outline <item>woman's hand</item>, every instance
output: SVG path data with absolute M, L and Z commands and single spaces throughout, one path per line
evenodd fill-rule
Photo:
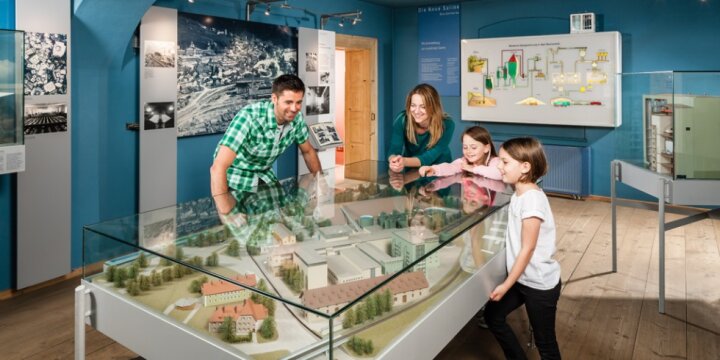
M 489 297 L 491 301 L 500 301 L 505 294 L 506 294 L 509 289 L 505 284 L 506 283 L 502 283 L 496 287 L 491 293 Z
M 391 171 L 396 172 L 402 172 L 404 168 L 404 158 L 400 155 L 393 155 L 395 156 L 390 156 L 389 161 L 389 166 Z
M 399 191 L 403 189 L 404 183 L 404 178 L 403 174 L 397 173 L 390 173 L 389 176 L 389 183 L 394 189 Z

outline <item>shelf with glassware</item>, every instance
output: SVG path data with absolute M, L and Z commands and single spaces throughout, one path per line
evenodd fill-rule
M 715 148 L 716 139 L 720 134 L 720 123 L 715 116 L 720 110 L 720 97 L 704 95 L 678 94 L 652 94 L 643 97 L 645 103 L 643 127 L 645 131 L 645 162 L 649 169 L 675 178 L 700 179 L 720 179 L 720 159 Z
M 250 193 L 233 193 L 179 205 L 171 212 L 178 215 L 164 222 L 151 213 L 85 227 L 85 263 L 102 263 L 102 268 L 92 272 L 88 265 L 83 284 L 108 299 L 142 308 L 163 323 L 170 323 L 219 352 L 231 354 L 231 358 L 276 358 L 313 356 L 333 351 L 335 357 L 354 358 L 367 356 L 392 357 L 412 335 L 408 333 L 422 322 L 425 327 L 434 327 L 425 320 L 429 314 L 445 311 L 457 312 L 457 306 L 443 306 L 462 287 L 498 283 L 504 276 L 504 250 L 505 205 L 510 197 L 496 190 L 505 186 L 481 178 L 471 184 L 467 182 L 432 192 L 417 190 L 429 183 L 423 179 L 397 190 L 389 185 L 387 174 L 381 173 L 372 181 L 350 181 L 331 185 L 332 170 L 318 181 L 310 175 L 284 180 Z M 170 356 L 158 345 L 157 349 L 135 349 L 132 343 L 124 344 L 144 356 Z M 483 199 L 464 199 L 467 186 L 480 187 Z M 493 290 L 489 288 L 464 297 L 474 304 L 463 309 L 471 317 L 480 292 Z M 97 329 L 122 338 L 128 335 L 109 324 Z M 475 277 L 486 278 L 483 282 L 467 285 Z M 445 345 L 438 337 L 437 352 Z M 144 224 L 143 218 L 153 218 L 152 223 Z M 457 321 L 458 331 L 465 321 Z

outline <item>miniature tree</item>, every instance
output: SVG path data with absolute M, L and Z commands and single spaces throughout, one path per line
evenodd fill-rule
M 226 250 L 226 254 L 230 256 L 237 257 L 240 255 L 240 249 L 239 242 L 235 239 L 234 239 L 230 241 L 228 246 Z
M 133 279 L 131 279 L 127 281 L 126 285 L 127 289 L 127 293 L 132 296 L 136 296 L 140 294 L 140 289 L 138 283 Z
M 273 316 L 268 316 L 262 323 L 259 330 L 259 334 L 264 338 L 266 339 L 270 339 L 274 337 L 276 333 L 276 325 Z
M 140 266 L 139 265 L 137 262 L 133 262 L 128 269 L 127 276 L 128 279 L 135 279 L 138 275 Z
M 142 291 L 146 291 L 150 290 L 151 284 L 151 278 L 145 275 L 140 275 L 139 280 L 139 289 Z
M 383 293 L 383 299 L 384 311 L 387 312 L 391 311 L 393 306 L 393 296 L 390 290 L 386 289 Z
M 169 282 L 173 280 L 173 273 L 172 268 L 164 268 L 162 271 L 162 278 L 163 282 Z
M 190 261 L 191 264 L 198 267 L 202 267 L 203 265 L 203 260 L 201 256 L 194 256 Z
M 125 268 L 120 267 L 122 268 L 117 268 L 117 269 L 114 276 L 114 286 L 118 288 L 126 287 L 125 286 L 125 280 L 127 280 L 127 273 L 125 269 Z
M 373 297 L 368 297 L 364 300 L 363 304 L 366 310 L 366 315 L 368 319 L 368 320 L 372 320 L 377 314 L 377 309 L 376 302 L 371 298 Z
M 345 312 L 345 313 L 342 324 L 343 324 L 343 329 L 348 329 L 352 327 L 355 323 L 355 313 L 352 307 Z
M 145 253 L 141 252 L 138 257 L 137 262 L 139 264 L 140 268 L 144 268 L 148 266 L 148 260 L 146 256 L 145 257 Z
M 366 343 L 365 344 L 365 354 L 367 354 L 368 355 L 373 353 L 374 351 L 374 347 L 373 343 L 371 339 L 368 339 Z
M 365 322 L 367 318 L 366 310 L 364 306 L 360 305 L 356 308 L 355 324 L 361 324 Z
M 264 300 L 262 304 L 266 307 L 270 316 L 274 316 L 275 314 L 276 307 L 275 302 L 275 300 L 269 297 L 264 297 Z
M 205 265 L 213 267 L 218 266 L 219 262 L 219 257 L 217 253 L 218 252 L 214 252 L 206 258 Z
M 205 233 L 200 233 L 196 239 L 196 242 L 197 246 L 207 246 L 206 242 L 206 238 Z
M 113 266 L 108 267 L 105 272 L 105 276 L 107 281 L 110 282 L 114 282 L 115 274 L 116 274 L 117 266 L 113 265 Z
M 172 267 L 173 271 L 173 276 L 175 279 L 179 279 L 183 277 L 184 277 L 185 274 L 183 266 L 179 265 L 181 264 L 176 264 Z
M 235 328 L 236 324 L 231 317 L 225 317 L 222 324 L 219 328 L 219 332 L 222 340 L 228 342 L 233 342 L 234 340 Z
M 155 287 L 161 286 L 163 281 L 160 273 L 154 270 L 151 273 L 151 274 L 152 285 Z

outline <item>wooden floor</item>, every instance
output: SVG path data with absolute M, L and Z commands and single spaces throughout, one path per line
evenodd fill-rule
M 563 285 L 557 320 L 557 333 L 562 353 L 565 359 L 720 359 L 720 220 L 706 220 L 670 231 L 666 235 L 667 248 L 666 267 L 667 315 L 659 315 L 657 306 L 658 252 L 657 213 L 633 208 L 619 208 L 619 273 L 611 273 L 610 240 L 610 204 L 602 202 L 550 198 L 557 225 L 558 245 L 557 259 L 561 262 Z M 79 280 L 69 280 L 53 286 L 0 302 L 0 359 L 71 359 L 73 355 L 73 289 Z M 477 319 L 469 319 L 468 324 L 436 359 L 502 359 L 500 349 L 488 331 L 477 327 Z M 87 328 L 87 359 L 134 359 L 136 355 L 94 330 Z M 513 327 L 524 344 L 529 340 L 528 322 L 523 309 L 509 316 Z M 539 358 L 536 351 L 528 349 L 530 359 Z

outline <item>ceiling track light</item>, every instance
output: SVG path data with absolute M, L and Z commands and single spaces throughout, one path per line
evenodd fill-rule
M 290 8 L 292 7 L 288 4 L 288 0 L 248 0 L 246 4 L 246 13 L 245 20 L 250 22 L 250 16 L 258 5 L 265 5 L 264 15 L 269 16 L 271 12 L 271 3 L 282 2 L 284 3 L 280 5 L 280 8 Z
M 322 14 L 320 21 L 320 28 L 323 30 L 331 18 L 339 19 L 338 22 L 338 26 L 342 28 L 344 27 L 346 18 L 353 26 L 362 21 L 361 16 L 363 12 L 358 10 L 354 12 L 349 12 L 329 14 Z
M 188 0 L 188 2 L 192 4 L 195 3 L 195 0 Z

